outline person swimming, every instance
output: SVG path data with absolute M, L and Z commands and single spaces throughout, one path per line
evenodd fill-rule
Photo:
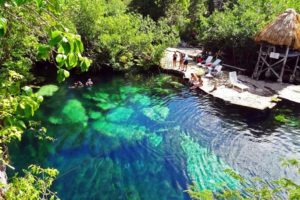
M 76 82 L 78 83 L 78 87 L 77 85 L 78 88 L 84 87 L 84 84 L 80 81 Z
M 93 86 L 93 83 L 90 77 L 85 84 L 88 88 L 89 87 Z
M 73 86 L 68 87 L 72 89 L 76 88 L 80 88 L 84 87 L 84 84 L 80 81 L 76 81 L 73 85 Z

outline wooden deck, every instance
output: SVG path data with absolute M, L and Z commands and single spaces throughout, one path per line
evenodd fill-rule
M 274 99 L 279 98 L 284 99 L 298 103 L 300 103 L 300 86 L 288 84 L 276 83 L 269 83 L 262 81 L 257 81 L 250 78 L 246 76 L 239 75 L 237 78 L 250 88 L 248 91 L 241 92 L 231 87 L 228 78 L 228 73 L 224 72 L 221 78 L 208 78 L 202 77 L 203 82 L 203 86 L 199 88 L 206 93 L 230 103 L 241 106 L 255 109 L 262 110 L 270 109 L 277 105 L 275 101 L 274 103 Z M 164 71 L 173 73 L 178 74 L 189 79 L 191 73 L 195 72 L 198 67 L 195 63 L 191 62 L 188 66 L 188 68 L 186 72 L 179 71 L 178 68 L 173 69 L 172 64 L 172 56 L 174 51 L 178 51 L 183 52 L 187 54 L 192 57 L 197 55 L 201 51 L 197 49 L 181 48 L 169 48 L 165 51 L 165 55 L 161 61 L 161 67 Z

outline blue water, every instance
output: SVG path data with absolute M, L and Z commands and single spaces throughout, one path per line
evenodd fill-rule
M 54 142 L 46 141 L 39 141 L 33 134 L 29 133 L 23 138 L 22 142 L 11 144 L 10 152 L 12 163 L 18 171 L 27 166 L 34 163 L 44 167 L 53 167 L 58 169 L 60 173 L 52 188 L 61 199 L 169 199 L 190 199 L 183 191 L 194 181 L 199 189 L 208 189 L 218 192 L 224 186 L 234 189 L 243 189 L 240 184 L 223 171 L 228 168 L 233 170 L 250 180 L 252 177 L 259 176 L 268 182 L 283 176 L 296 179 L 296 174 L 292 168 L 283 169 L 280 164 L 280 158 L 300 158 L 300 108 L 290 103 L 283 103 L 275 110 L 271 112 L 260 112 L 230 105 L 214 99 L 200 92 L 192 91 L 177 78 L 167 75 L 129 75 L 125 76 L 105 76 L 93 79 L 95 84 L 92 88 L 68 89 L 68 83 L 61 86 L 59 90 L 51 97 L 46 98 L 35 118 L 43 124 L 48 130 L 48 134 L 54 138 Z M 289 122 L 279 122 L 274 119 L 279 114 L 284 114 Z

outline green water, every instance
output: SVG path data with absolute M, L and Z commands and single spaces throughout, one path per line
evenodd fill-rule
M 39 164 L 43 167 L 55 167 L 61 172 L 52 189 L 58 192 L 58 196 L 62 199 L 145 199 L 153 200 L 160 199 L 190 199 L 183 191 L 194 181 L 199 189 L 210 189 L 217 193 L 224 186 L 234 189 L 242 189 L 240 184 L 223 171 L 228 168 L 235 170 L 247 177 L 260 176 L 269 180 L 286 171 L 280 171 L 277 159 L 288 151 L 293 155 L 299 155 L 299 148 L 293 144 L 286 137 L 275 141 L 269 139 L 265 141 L 257 140 L 257 132 L 267 129 L 267 133 L 274 133 L 283 125 L 274 121 L 274 116 L 262 116 L 266 122 L 248 121 L 248 114 L 230 109 L 223 105 L 214 104 L 211 99 L 191 91 L 176 78 L 168 75 L 143 76 L 139 75 L 129 75 L 125 76 L 105 76 L 93 79 L 95 84 L 92 88 L 69 89 L 67 84 L 60 87 L 58 91 L 54 88 L 46 88 L 42 92 L 53 96 L 47 97 L 35 119 L 41 122 L 48 130 L 48 134 L 54 138 L 54 142 L 46 141 L 40 141 L 29 132 L 20 143 L 16 143 L 11 146 L 12 164 L 19 170 L 33 163 Z M 289 127 L 284 126 L 280 132 L 285 132 Z M 254 131 L 249 137 L 249 129 Z M 249 115 L 254 116 L 251 111 Z M 297 128 L 292 129 L 297 132 Z

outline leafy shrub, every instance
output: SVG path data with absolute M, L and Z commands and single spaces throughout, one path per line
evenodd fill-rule
M 44 169 L 34 165 L 30 165 L 28 170 L 23 170 L 25 176 L 21 177 L 15 176 L 7 187 L 7 190 L 4 195 L 5 199 L 23 200 L 32 199 L 49 199 L 53 200 L 58 198 L 55 193 L 50 190 L 50 187 L 57 176 L 58 175 L 58 171 L 54 169 L 49 169 L 51 168 Z
M 114 69 L 120 71 L 128 70 L 135 67 L 146 69 L 154 65 L 158 65 L 161 57 L 166 47 L 177 43 L 177 31 L 173 26 L 169 26 L 165 21 L 154 22 L 150 17 L 143 17 L 139 14 L 127 13 L 125 4 L 119 0 L 115 0 L 109 3 L 103 0 L 97 0 L 92 7 L 88 0 L 77 0 L 78 4 L 74 10 L 72 7 L 69 11 L 71 16 L 77 16 L 74 21 L 75 24 L 80 33 L 86 33 L 86 45 L 90 49 L 90 53 L 94 59 L 95 66 L 110 66 Z

